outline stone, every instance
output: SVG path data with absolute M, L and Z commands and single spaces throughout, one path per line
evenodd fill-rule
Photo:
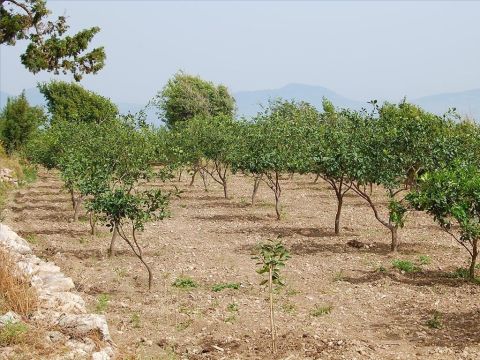
M 8 312 L 2 316 L 0 316 L 0 328 L 4 326 L 8 323 L 17 323 L 21 321 L 21 316 L 12 311 L 10 311 Z
M 15 253 L 22 254 L 30 254 L 32 251 L 27 242 L 10 229 L 7 225 L 0 224 L 0 244 L 2 244 L 8 249 Z
M 102 335 L 102 340 L 106 341 L 111 342 L 111 338 L 105 316 L 104 315 L 90 314 L 76 315 L 66 314 L 62 314 L 57 321 L 57 325 L 66 330 L 73 335 L 78 337 L 85 336 L 92 332 L 97 331 Z

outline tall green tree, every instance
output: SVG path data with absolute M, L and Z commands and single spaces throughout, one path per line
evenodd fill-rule
M 159 114 L 168 127 L 173 128 L 176 123 L 186 121 L 196 116 L 216 116 L 220 115 L 233 116 L 235 109 L 235 100 L 224 85 L 216 85 L 213 83 L 202 79 L 198 76 L 189 75 L 182 72 L 177 72 L 168 82 L 165 86 L 156 96 L 153 102 L 159 110 Z
M 22 94 L 15 98 L 9 98 L 4 108 L 0 114 L 0 134 L 3 145 L 8 154 L 21 150 L 27 143 L 38 129 L 40 125 L 44 124 L 46 120 L 45 114 L 42 108 L 37 106 L 30 106 L 27 100 L 24 91 Z
M 47 103 L 47 107 L 50 114 L 52 123 L 61 121 L 74 122 L 98 123 L 115 118 L 118 114 L 118 107 L 109 99 L 86 89 L 78 84 L 59 81 L 52 81 L 48 83 L 43 83 L 38 85 L 40 91 L 46 99 Z
M 66 34 L 69 27 L 65 16 L 61 16 L 56 19 L 51 19 L 45 0 L 0 0 L 0 45 L 15 45 L 18 40 L 25 40 L 29 42 L 26 51 L 21 56 L 22 63 L 30 72 L 37 73 L 44 70 L 57 74 L 61 72 L 65 74 L 72 73 L 75 80 L 79 82 L 84 74 L 94 74 L 103 68 L 106 57 L 103 46 L 88 51 L 89 44 L 100 29 L 96 27 L 85 29 L 71 36 Z

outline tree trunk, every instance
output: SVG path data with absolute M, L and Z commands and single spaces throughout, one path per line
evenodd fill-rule
M 189 185 L 189 186 L 193 186 L 196 174 L 197 174 L 198 170 L 199 169 L 195 169 L 192 176 L 191 181 Z
M 342 208 L 343 202 L 343 198 L 341 194 L 337 194 L 337 210 L 335 220 L 335 233 L 337 236 L 340 232 L 340 221 Z
M 471 262 L 469 270 L 469 276 L 471 280 L 475 279 L 475 271 L 476 261 L 478 254 L 478 249 L 477 247 L 478 239 L 473 239 L 473 246 L 472 253 Z
M 316 184 L 317 183 L 320 176 L 320 174 L 316 174 L 316 179 L 315 177 L 314 184 Z
M 269 287 L 270 317 L 271 335 L 272 353 L 276 353 L 276 333 L 274 317 L 273 288 L 272 269 L 272 265 L 270 265 L 269 268 Z
M 75 209 L 76 205 L 76 203 L 75 199 L 74 190 L 72 189 L 70 189 L 70 193 L 72 205 L 72 208 Z
M 199 171 L 203 181 L 204 186 L 204 190 L 207 192 L 208 192 L 207 179 L 205 175 L 204 171 L 203 171 L 200 169 Z
M 255 201 L 256 195 L 261 181 L 261 177 L 263 176 L 255 176 L 254 179 L 254 186 L 252 194 L 251 203 L 253 207 L 255 205 Z
M 224 195 L 225 199 L 228 199 L 227 190 L 227 182 L 226 178 L 224 179 L 222 179 L 222 183 L 224 192 Z
M 178 182 L 181 182 L 182 175 L 183 171 L 181 170 L 179 171 Z
M 280 202 L 281 190 L 279 180 L 279 174 L 277 173 L 275 173 L 275 184 L 274 188 L 275 196 L 275 208 L 277 216 L 277 220 L 280 220 L 281 218 L 281 206 Z
M 89 214 L 89 219 L 91 230 L 91 235 L 95 236 L 96 234 L 96 220 L 95 215 L 93 211 L 90 211 Z
M 118 236 L 118 232 L 117 225 L 115 224 L 109 249 L 108 250 L 108 257 L 116 256 L 115 255 L 115 246 L 116 240 Z
M 75 200 L 74 215 L 74 222 L 78 221 L 78 219 L 82 202 L 83 202 L 83 200 L 80 196 L 79 198 Z
M 395 226 L 391 225 L 389 228 L 391 232 L 391 251 L 393 252 L 397 252 L 399 243 L 398 235 L 397 230 L 398 230 L 397 226 Z

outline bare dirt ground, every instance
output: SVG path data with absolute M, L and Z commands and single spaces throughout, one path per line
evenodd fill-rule
M 37 255 L 56 262 L 66 274 L 74 279 L 77 289 L 93 310 L 98 310 L 98 301 L 105 293 L 110 301 L 105 311 L 121 359 L 480 359 L 480 317 L 479 304 L 480 286 L 450 276 L 458 267 L 465 266 L 468 254 L 437 228 L 427 215 L 416 213 L 410 214 L 405 228 L 400 231 L 402 243 L 398 254 L 389 254 L 389 232 L 374 219 L 370 208 L 357 196 L 348 193 L 344 206 L 341 236 L 334 236 L 335 197 L 325 183 L 313 184 L 313 177 L 299 176 L 283 181 L 284 220 L 278 221 L 274 218 L 273 193 L 261 184 L 256 207 L 249 206 L 252 179 L 238 175 L 230 178 L 231 199 L 224 199 L 222 188 L 211 182 L 209 192 L 205 192 L 200 180 L 192 187 L 188 186 L 189 178 L 159 186 L 169 187 L 175 184 L 185 191 L 180 199 L 172 200 L 171 218 L 149 225 L 140 237 L 155 276 L 152 292 L 147 291 L 146 273 L 140 262 L 121 243 L 119 255 L 113 258 L 105 256 L 111 235 L 104 227 L 96 237 L 91 237 L 86 217 L 77 223 L 69 222 L 73 214 L 68 196 L 55 173 L 42 172 L 37 182 L 29 187 L 15 191 L 5 212 L 7 224 L 32 243 Z M 257 284 L 262 280 L 251 257 L 251 250 L 259 241 L 281 237 L 292 256 L 283 272 L 287 285 L 276 294 L 276 318 L 278 326 L 279 350 L 275 357 L 270 354 L 267 292 Z M 394 259 L 404 259 L 419 264 L 421 255 L 428 255 L 431 261 L 414 274 L 402 273 L 391 265 Z M 173 287 L 172 283 L 180 276 L 192 278 L 199 286 L 188 290 Z M 241 283 L 240 288 L 213 292 L 212 286 L 221 283 Z M 347 242 L 354 239 L 374 246 L 360 249 L 347 246 Z M 315 317 L 312 312 L 317 306 L 330 308 L 330 313 Z M 437 311 L 440 328 L 436 329 L 427 325 Z M 380 197 L 381 188 L 373 191 Z

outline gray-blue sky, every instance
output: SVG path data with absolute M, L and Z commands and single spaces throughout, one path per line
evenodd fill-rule
M 324 86 L 353 99 L 389 98 L 398 99 L 406 94 L 409 98 L 444 92 L 459 91 L 480 87 L 480 21 L 480 2 L 445 2 L 341 1 L 293 2 L 215 1 L 211 2 L 121 1 L 51 1 L 47 3 L 56 15 L 67 14 L 73 30 L 98 25 L 103 29 L 94 42 L 105 46 L 108 58 L 106 67 L 97 76 L 86 76 L 82 82 L 87 87 L 119 101 L 144 103 L 179 69 L 225 84 L 233 91 L 275 88 L 293 82 Z M 45 73 L 34 75 L 27 72 L 20 63 L 19 56 L 26 44 L 19 43 L 16 47 L 1 47 L 0 90 L 15 94 L 53 76 Z

